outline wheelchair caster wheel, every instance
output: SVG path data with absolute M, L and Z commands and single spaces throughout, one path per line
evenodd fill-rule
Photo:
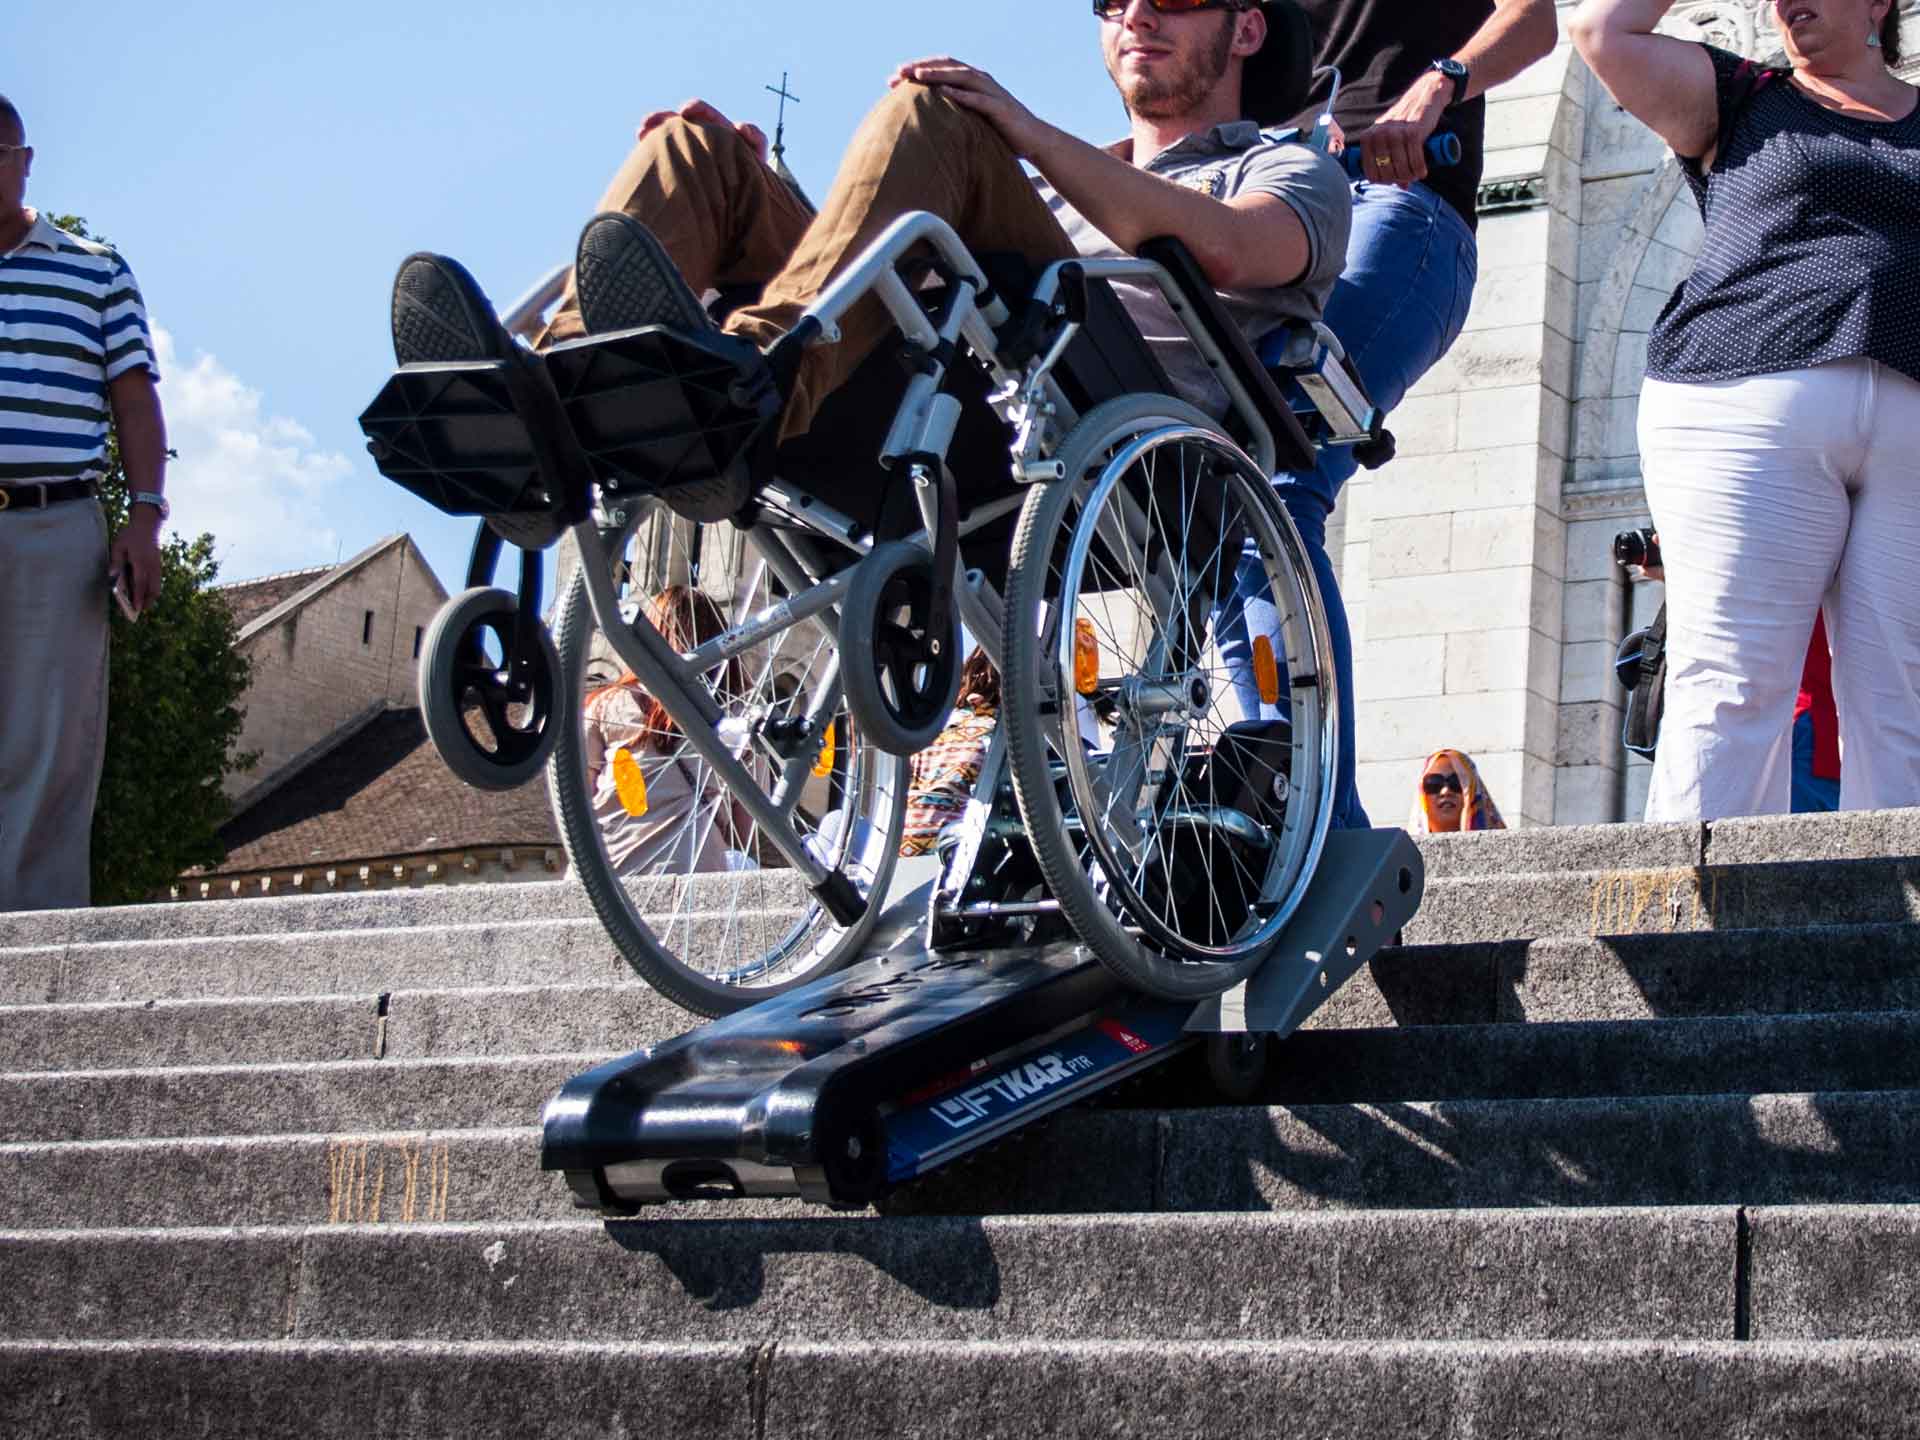
M 840 631 L 843 684 L 848 705 L 871 741 L 887 752 L 907 757 L 926 747 L 945 727 L 957 694 L 961 665 L 961 629 L 957 605 L 952 608 L 945 635 L 928 635 L 933 587 L 933 556 L 922 547 L 909 541 L 891 541 L 877 546 L 856 568 L 842 612 Z
M 1227 1100 L 1243 1103 L 1253 1098 L 1266 1074 L 1269 1037 L 1263 1033 L 1209 1035 L 1204 1042 L 1204 1057 L 1207 1074 L 1215 1089 Z
M 424 639 L 420 676 L 421 709 L 428 735 L 447 766 L 464 782 L 485 790 L 510 790 L 528 781 L 545 763 L 559 734 L 555 716 L 559 667 L 555 646 L 544 625 L 535 623 L 536 642 L 530 654 L 516 653 L 517 603 L 513 593 L 483 586 L 460 593 L 438 612 Z

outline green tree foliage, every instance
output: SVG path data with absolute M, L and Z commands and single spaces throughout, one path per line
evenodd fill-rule
M 250 769 L 258 756 L 234 752 L 244 717 L 240 705 L 250 677 L 250 663 L 235 650 L 236 628 L 225 597 L 212 587 L 218 572 L 212 535 L 203 533 L 191 541 L 174 534 L 161 545 L 162 583 L 159 599 L 133 623 L 111 606 L 108 739 L 92 832 L 92 892 L 95 905 L 123 904 L 149 897 L 191 867 L 217 865 L 226 855 L 217 833 L 232 811 L 221 787 L 225 775 Z M 127 519 L 129 488 L 116 443 L 110 440 L 108 473 L 102 483 L 102 501 L 111 531 L 116 534 Z M 83 219 L 64 215 L 53 223 L 87 238 Z

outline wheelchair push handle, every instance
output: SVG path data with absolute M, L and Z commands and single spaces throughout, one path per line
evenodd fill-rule
M 1457 135 L 1451 132 L 1439 132 L 1429 138 L 1424 145 L 1429 165 L 1438 168 L 1446 168 L 1459 164 L 1463 156 L 1463 148 Z M 1351 179 L 1358 180 L 1366 178 L 1362 169 L 1362 151 L 1358 145 L 1349 145 L 1338 157 Z

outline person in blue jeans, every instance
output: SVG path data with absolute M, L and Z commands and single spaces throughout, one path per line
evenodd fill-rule
M 1474 204 L 1482 169 L 1486 92 L 1550 52 L 1559 36 L 1553 0 L 1478 0 L 1410 7 L 1392 0 L 1302 0 L 1316 37 L 1314 104 L 1296 122 L 1309 130 L 1327 106 L 1334 66 L 1343 79 L 1332 113 L 1347 143 L 1360 148 L 1362 178 L 1352 184 L 1353 211 L 1347 268 L 1333 290 L 1324 317 L 1358 370 L 1375 405 L 1388 412 L 1453 343 L 1465 322 L 1477 276 Z M 1314 470 L 1278 477 L 1277 490 L 1302 537 L 1325 602 L 1338 683 L 1339 741 L 1332 823 L 1336 829 L 1369 825 L 1356 788 L 1352 646 L 1345 610 L 1325 544 L 1326 525 L 1341 487 L 1358 465 L 1349 447 L 1325 447 Z M 1222 622 L 1223 653 L 1248 716 L 1277 713 L 1261 705 L 1251 679 L 1251 634 L 1261 630 L 1258 606 L 1271 604 L 1263 570 L 1248 562 Z M 1424 145 L 1443 129 L 1459 137 L 1462 154 L 1458 165 L 1430 168 Z

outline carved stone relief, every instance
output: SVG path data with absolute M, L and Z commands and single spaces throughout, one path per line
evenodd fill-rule
M 1671 11 L 1658 27 L 1662 33 L 1706 42 L 1734 52 L 1773 63 L 1785 63 L 1773 17 L 1771 0 L 1684 0 Z M 1903 30 L 1902 39 L 1907 55 L 1894 69 L 1908 80 L 1920 79 L 1920 0 L 1902 0 Z

